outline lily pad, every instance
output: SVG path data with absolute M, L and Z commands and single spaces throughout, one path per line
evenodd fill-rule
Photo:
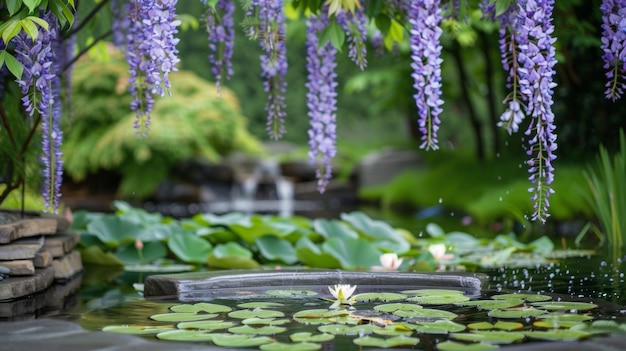
M 242 319 L 255 318 L 280 318 L 284 317 L 284 313 L 280 311 L 261 309 L 247 309 L 245 310 L 240 310 L 234 311 L 229 313 L 228 316 L 232 318 Z
M 355 335 L 372 334 L 376 330 L 381 329 L 381 327 L 374 325 L 370 324 L 358 325 L 353 326 L 342 324 L 332 324 L 330 325 L 325 325 L 318 327 L 318 330 L 323 333 L 327 333 L 337 335 Z
M 528 331 L 524 333 L 527 337 L 535 339 L 557 341 L 573 341 L 583 339 L 588 337 L 592 334 L 582 331 L 569 329 L 553 329 L 555 330 L 543 331 Z
M 217 345 L 223 347 L 252 347 L 270 343 L 274 341 L 272 338 L 265 336 L 259 336 L 259 337 L 248 335 L 221 334 L 213 336 L 212 342 Z
M 612 320 L 599 320 L 591 323 L 581 323 L 571 328 L 571 330 L 575 330 L 582 331 L 592 334 L 622 334 L 626 333 L 626 324 L 622 323 L 618 323 Z
M 311 343 L 304 342 L 302 343 L 289 343 L 276 342 L 272 343 L 266 344 L 260 346 L 260 349 L 264 351 L 313 351 L 321 349 L 322 345 Z
M 419 305 L 415 304 L 405 303 L 388 303 L 390 304 L 385 304 L 374 306 L 374 310 L 382 312 L 387 312 L 392 313 L 398 311 L 413 311 L 423 309 L 423 307 Z
M 525 334 L 521 332 L 499 331 L 475 331 L 477 332 L 465 333 L 451 333 L 448 337 L 458 340 L 486 343 L 495 344 L 509 344 L 523 340 L 525 336 Z
M 519 293 L 521 294 L 502 294 L 494 295 L 490 298 L 497 300 L 520 299 L 522 299 L 529 302 L 533 302 L 548 301 L 552 299 L 552 297 L 547 295 L 535 294 L 525 294 Z
M 332 255 L 339 261 L 343 269 L 349 269 L 368 268 L 380 264 L 379 259 L 381 252 L 369 241 L 363 238 L 349 238 L 351 237 L 340 238 L 334 237 L 329 239 L 322 244 L 322 249 L 323 251 Z
M 375 334 L 383 336 L 399 336 L 403 335 L 408 336 L 412 335 L 414 332 L 414 330 L 402 324 L 397 324 L 395 325 L 391 325 L 375 330 L 374 331 Z
M 201 264 L 205 262 L 208 255 L 212 249 L 212 245 L 206 240 L 196 235 L 195 233 L 180 228 L 175 232 L 173 232 L 168 241 L 167 244 L 170 250 L 180 259 L 185 262 Z
M 470 300 L 470 298 L 461 294 L 455 294 L 453 295 L 439 295 L 441 296 L 433 295 L 428 295 L 412 297 L 408 298 L 407 301 L 416 302 L 420 304 L 428 305 L 432 305 L 451 304 L 468 301 Z
M 284 327 L 274 326 L 265 326 L 257 328 L 252 327 L 248 325 L 244 325 L 230 328 L 229 327 L 228 331 L 235 334 L 239 334 L 262 335 L 271 335 L 281 333 L 288 329 Z
M 469 344 L 456 342 L 452 341 L 445 341 L 437 344 L 437 350 L 442 351 L 487 351 L 501 348 L 497 345 L 477 343 L 473 344 Z
M 436 320 L 438 321 L 420 323 L 413 326 L 414 330 L 419 333 L 432 334 L 446 334 L 456 332 L 460 332 L 466 329 L 465 325 L 453 322 L 449 320 Z
M 286 319 L 264 318 L 260 318 L 255 317 L 251 318 L 243 319 L 242 324 L 249 325 L 279 325 L 286 324 L 290 322 L 290 320 Z
M 401 317 L 410 318 L 409 321 L 418 320 L 420 321 L 425 320 L 450 319 L 455 319 L 458 315 L 454 313 L 449 311 L 432 309 L 424 309 L 420 309 L 412 311 L 400 310 L 393 312 L 394 315 Z
M 352 296 L 356 301 L 367 302 L 379 301 L 384 302 L 403 300 L 407 298 L 407 295 L 402 294 L 398 293 L 393 293 L 384 292 L 380 293 L 363 293 Z
M 459 290 L 445 289 L 419 289 L 415 290 L 407 290 L 400 292 L 407 295 L 424 296 L 440 296 L 459 295 L 463 295 L 463 292 Z
M 212 341 L 216 335 L 231 335 L 224 333 L 219 334 L 217 333 L 211 333 L 206 331 L 186 330 L 172 330 L 159 333 L 156 336 L 157 338 L 162 340 L 177 341 L 184 341 L 205 342 Z
M 232 327 L 236 325 L 236 323 L 227 321 L 217 320 L 201 320 L 203 321 L 182 322 L 177 324 L 177 329 L 199 329 L 209 331 L 222 329 L 226 329 Z
M 537 309 L 532 307 L 518 307 L 520 308 L 497 309 L 489 311 L 488 314 L 490 317 L 501 318 L 521 318 L 536 317 L 542 314 L 546 314 L 546 311 Z
M 523 324 L 516 322 L 511 322 L 499 321 L 494 324 L 487 322 L 481 322 L 468 324 L 467 326 L 469 329 L 480 330 L 490 330 L 492 329 L 507 330 L 509 331 L 522 329 L 524 326 Z
M 533 327 L 534 326 L 538 328 L 551 329 L 568 329 L 582 323 L 575 321 L 557 320 L 553 319 L 541 319 L 543 320 L 538 320 L 533 323 Z
M 265 236 L 253 239 L 262 255 L 267 259 L 271 261 L 280 261 L 289 265 L 296 263 L 298 260 L 295 254 L 295 249 L 290 242 L 273 235 L 263 235 Z
M 596 304 L 590 303 L 578 302 L 556 301 L 550 301 L 546 302 L 536 302 L 531 304 L 531 305 L 540 309 L 555 311 L 556 310 L 583 311 L 589 310 L 598 307 Z
M 419 343 L 419 339 L 413 337 L 399 336 L 386 339 L 376 337 L 368 336 L 360 337 L 353 340 L 356 345 L 363 346 L 389 348 L 403 346 L 414 346 Z
M 589 315 L 583 314 L 566 313 L 560 312 L 550 312 L 552 313 L 547 313 L 536 317 L 539 319 L 551 319 L 571 321 L 575 321 L 579 322 L 588 321 L 593 319 L 593 317 Z
M 205 313 L 185 312 L 179 313 L 172 313 L 156 314 L 149 317 L 153 320 L 163 322 L 176 322 L 174 323 L 183 322 L 194 321 L 205 320 L 217 317 L 218 314 Z
M 124 334 L 144 335 L 151 334 L 155 334 L 166 331 L 175 329 L 170 326 L 152 326 L 130 325 L 112 325 L 110 326 L 106 326 L 102 328 L 102 331 L 107 332 L 112 332 Z
M 170 310 L 174 312 L 201 313 L 199 312 L 208 313 L 215 313 L 228 312 L 232 311 L 232 308 L 227 306 L 223 305 L 208 303 L 197 303 L 195 304 L 182 304 L 171 306 Z
M 340 263 L 335 257 L 328 253 L 322 252 L 321 248 L 306 237 L 301 237 L 296 244 L 296 256 L 301 263 L 305 265 L 321 268 L 337 268 L 342 267 Z
M 249 302 L 238 304 L 237 307 L 246 309 L 257 308 L 269 308 L 280 307 L 284 306 L 284 304 L 275 302 L 263 301 L 259 301 L 255 302 Z
M 480 309 L 492 310 L 495 309 L 502 309 L 514 307 L 523 304 L 523 299 L 512 298 L 511 299 L 495 300 L 477 300 L 461 302 L 455 303 L 455 305 L 462 306 L 474 306 Z
M 326 318 L 340 316 L 344 315 L 348 315 L 351 313 L 345 309 L 341 310 L 315 309 L 310 309 L 308 310 L 304 310 L 296 312 L 293 316 L 295 318 Z
M 284 297 L 300 297 L 313 296 L 318 295 L 318 293 L 313 291 L 307 290 L 303 290 L 283 289 L 277 289 L 273 290 L 269 290 L 265 291 L 265 294 L 273 296 Z
M 328 333 L 315 334 L 308 332 L 299 332 L 290 335 L 290 339 L 294 342 L 326 342 L 334 339 L 336 337 L 332 334 Z

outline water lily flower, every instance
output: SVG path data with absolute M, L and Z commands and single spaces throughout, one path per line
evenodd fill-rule
M 142 250 L 144 245 L 141 239 L 136 239 L 135 244 L 136 249 L 139 251 L 141 251 Z
M 397 271 L 399 267 L 402 263 L 403 259 L 399 258 L 396 253 L 386 253 L 380 256 L 381 266 L 373 266 L 371 270 L 378 271 Z
M 441 263 L 443 261 L 449 260 L 453 258 L 455 256 L 452 254 L 446 254 L 446 246 L 443 242 L 438 244 L 434 244 L 429 246 L 429 251 L 437 263 Z M 445 267 L 442 265 L 438 265 L 437 270 L 441 270 Z
M 335 304 L 340 305 L 351 305 L 354 301 L 351 297 L 355 290 L 357 286 L 352 286 L 348 284 L 338 284 L 333 287 L 328 287 L 331 294 L 336 300 Z

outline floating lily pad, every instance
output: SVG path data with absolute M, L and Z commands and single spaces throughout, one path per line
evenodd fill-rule
M 407 301 L 416 302 L 420 304 L 432 305 L 437 304 L 435 305 L 444 304 L 451 304 L 463 302 L 471 300 L 470 298 L 461 294 L 454 294 L 450 295 L 428 295 L 412 297 L 407 299 Z
M 498 309 L 502 309 L 514 307 L 523 304 L 523 300 L 516 298 L 510 298 L 512 299 L 494 300 L 477 300 L 461 302 L 455 303 L 455 305 L 460 306 L 474 306 L 480 309 L 485 309 L 489 310 Z
M 552 297 L 547 295 L 533 294 L 525 294 L 519 293 L 521 294 L 502 294 L 494 295 L 490 298 L 497 300 L 520 299 L 522 299 L 529 302 L 533 302 L 548 301 L 552 299 Z
M 532 307 L 518 307 L 520 308 L 497 309 L 489 311 L 488 314 L 490 317 L 503 318 L 519 318 L 536 317 L 542 314 L 546 314 L 546 311 L 537 309 Z
M 257 302 L 249 302 L 238 304 L 237 307 L 245 309 L 264 308 L 262 309 L 269 308 L 276 308 L 284 306 L 284 304 L 275 302 L 263 301 L 259 301 Z
M 310 309 L 308 310 L 303 310 L 295 313 L 292 317 L 299 318 L 326 318 L 339 316 L 344 315 L 348 315 L 351 313 L 345 309 L 339 310 L 317 309 Z
M 262 309 L 247 309 L 243 310 L 239 310 L 230 312 L 228 316 L 232 318 L 242 319 L 255 318 L 280 318 L 284 317 L 284 313 L 279 311 Z
M 451 333 L 448 337 L 458 340 L 477 342 L 495 344 L 509 344 L 523 340 L 525 336 L 525 334 L 521 332 L 499 331 L 475 331 L 477 332 L 465 333 Z
M 284 297 L 301 297 L 312 296 L 319 295 L 316 292 L 307 290 L 303 290 L 281 289 L 276 289 L 274 290 L 269 290 L 265 291 L 265 294 L 273 296 Z
M 224 333 L 219 334 L 217 333 L 211 333 L 206 331 L 186 330 L 172 330 L 159 333 L 156 336 L 157 338 L 162 340 L 177 341 L 184 341 L 205 342 L 212 341 L 214 336 L 219 335 L 231 335 Z
M 401 335 L 409 336 L 413 334 L 414 330 L 402 324 L 397 324 L 395 325 L 390 325 L 386 327 L 375 330 L 374 331 L 375 334 L 385 336 L 403 336 Z
M 183 304 L 171 306 L 170 310 L 174 312 L 187 313 L 198 313 L 202 312 L 207 313 L 215 313 L 228 312 L 232 311 L 232 308 L 227 306 L 217 304 L 205 303 L 198 303 L 194 304 Z
M 552 313 L 547 313 L 536 317 L 542 319 L 551 319 L 571 321 L 576 321 L 581 322 L 591 320 L 594 318 L 590 315 L 582 314 L 567 313 L 559 312 L 550 312 Z
M 523 324 L 516 322 L 511 322 L 499 321 L 494 324 L 487 322 L 481 322 L 468 324 L 467 326 L 469 329 L 480 330 L 489 330 L 494 329 L 505 330 L 509 330 L 509 331 L 522 329 L 524 326 Z
M 218 320 L 205 320 L 207 321 L 202 321 L 182 322 L 177 324 L 177 328 L 182 329 L 199 329 L 211 331 L 212 330 L 226 329 L 232 327 L 237 323 Z
M 446 319 L 429 322 L 425 322 L 414 325 L 412 327 L 415 331 L 419 333 L 434 334 L 446 334 L 456 332 L 460 332 L 466 329 L 466 326 L 462 324 L 456 323 Z
M 272 338 L 265 336 L 255 337 L 257 336 L 245 335 L 222 334 L 213 336 L 212 342 L 217 345 L 223 347 L 252 347 L 270 343 L 274 341 Z
M 450 319 L 455 319 L 458 315 L 452 312 L 447 311 L 443 310 L 430 309 L 426 309 L 422 309 L 414 310 L 415 311 L 399 310 L 393 312 L 394 315 L 402 317 L 415 319 L 420 320 Z
M 407 295 L 422 296 L 440 296 L 459 295 L 463 295 L 463 292 L 459 290 L 445 289 L 419 289 L 415 290 L 408 290 L 402 291 L 400 292 Z
M 553 329 L 555 330 L 543 331 L 528 331 L 524 333 L 527 337 L 535 339 L 557 341 L 573 341 L 578 340 L 589 337 L 591 334 L 583 331 L 567 329 Z
M 351 326 L 343 324 L 332 324 L 330 325 L 325 325 L 318 327 L 318 330 L 323 333 L 327 333 L 335 335 L 353 335 L 372 334 L 376 330 L 382 329 L 381 327 L 374 325 L 370 324 L 360 325 Z
M 622 334 L 626 333 L 626 324 L 623 323 L 621 324 L 611 320 L 599 320 L 589 324 L 587 323 L 582 323 L 575 326 L 570 329 L 574 330 L 583 331 L 592 334 Z
M 239 334 L 262 335 L 271 335 L 281 333 L 288 329 L 284 327 L 274 326 L 265 326 L 257 328 L 252 327 L 248 325 L 244 325 L 230 328 L 229 327 L 228 331 L 235 334 Z
M 140 335 L 155 334 L 166 331 L 175 329 L 170 326 L 151 326 L 129 325 L 112 325 L 110 326 L 106 326 L 102 328 L 102 331 L 107 332 L 112 332 L 124 334 L 131 334 Z
M 407 295 L 402 294 L 398 293 L 362 293 L 353 296 L 356 301 L 368 302 L 377 301 L 385 302 L 403 300 L 407 298 Z
M 318 344 L 305 342 L 301 343 L 287 343 L 276 342 L 272 343 L 266 344 L 260 346 L 260 349 L 264 351 L 313 351 L 321 349 L 322 346 Z
M 184 322 L 204 320 L 214 318 L 218 316 L 218 314 L 205 313 L 185 312 L 179 313 L 172 313 L 156 314 L 149 317 L 153 320 L 163 322 Z
M 405 303 L 391 303 L 387 304 L 384 304 L 375 306 L 374 309 L 376 311 L 392 313 L 396 311 L 414 311 L 416 310 L 423 309 L 423 307 L 419 305 L 415 304 Z
M 403 346 L 413 346 L 419 344 L 419 339 L 413 337 L 399 336 L 386 339 L 376 337 L 368 336 L 360 337 L 353 340 L 354 343 L 360 346 L 364 346 L 377 347 L 387 348 Z
M 290 339 L 294 342 L 326 342 L 334 339 L 335 335 L 328 333 L 315 334 L 308 332 L 301 332 L 295 333 L 290 335 Z
M 286 319 L 264 318 L 260 318 L 255 317 L 251 318 L 243 319 L 242 324 L 249 325 L 279 325 L 286 324 L 290 322 L 290 320 Z
M 550 301 L 548 302 L 536 302 L 531 304 L 531 305 L 540 309 L 549 310 L 553 311 L 556 310 L 584 311 L 598 307 L 596 304 L 580 302 L 554 301 Z
M 551 329 L 568 329 L 581 323 L 582 322 L 572 321 L 561 320 L 549 319 L 544 319 L 542 320 L 534 321 L 533 326 L 540 328 Z
M 477 343 L 479 344 L 470 344 L 462 343 L 451 341 L 445 341 L 437 344 L 437 350 L 442 351 L 487 351 L 501 348 L 497 345 Z

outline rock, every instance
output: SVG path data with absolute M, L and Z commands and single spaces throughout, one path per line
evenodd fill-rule
M 36 255 L 38 251 L 43 247 L 44 241 L 43 236 L 38 238 L 29 238 L 19 239 L 5 245 L 0 245 L 0 260 L 6 260 L 33 259 Z
M 35 268 L 33 262 L 30 260 L 14 260 L 12 261 L 3 261 L 2 264 L 5 267 L 9 268 L 10 270 L 9 274 L 12 276 L 26 276 L 35 274 Z
M 36 236 L 43 234 L 54 234 L 57 229 L 57 220 L 53 218 L 33 218 L 31 219 L 24 219 L 0 225 L 0 244 L 6 244 L 11 242 L 20 238 Z
M 54 282 L 54 270 L 51 266 L 44 269 L 36 271 L 34 275 L 25 277 L 13 277 L 0 281 L 0 301 L 3 300 L 15 299 L 24 296 L 36 293 L 49 287 Z
M 54 278 L 58 280 L 67 280 L 71 278 L 83 270 L 83 268 L 80 253 L 76 252 L 72 252 L 59 259 L 55 259 L 52 263 L 52 267 L 54 268 Z
M 65 256 L 67 253 L 71 252 L 73 248 L 77 245 L 80 240 L 80 235 L 77 233 L 69 233 L 65 234 L 59 234 L 46 237 L 44 243 L 43 250 L 50 252 L 51 255 L 56 258 Z
M 385 149 L 365 156 L 359 163 L 355 169 L 356 173 L 357 183 L 360 188 L 373 186 L 382 185 L 390 181 L 399 174 L 404 171 L 412 168 L 423 167 L 423 162 L 417 153 L 411 150 L 404 150 Z
M 47 267 L 51 265 L 53 260 L 52 254 L 46 251 L 41 251 L 36 254 L 33 260 L 33 262 L 36 268 L 43 268 Z

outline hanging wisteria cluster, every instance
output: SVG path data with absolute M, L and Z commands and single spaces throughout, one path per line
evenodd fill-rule
M 349 58 L 361 69 L 366 68 L 368 35 L 376 51 L 397 49 L 397 42 L 408 32 L 415 103 L 418 111 L 416 118 L 422 137 L 421 148 L 434 150 L 439 148 L 438 132 L 442 110 L 442 20 L 465 21 L 460 14 L 477 2 L 485 20 L 500 24 L 499 39 L 503 69 L 506 73 L 508 92 L 499 124 L 512 134 L 524 127 L 532 194 L 535 210 L 532 220 L 546 221 L 557 148 L 554 115 L 552 111 L 555 69 L 554 28 L 552 24 L 554 0 L 481 0 L 471 1 L 411 0 L 372 0 L 362 4 L 359 0 L 302 1 L 285 3 L 281 0 L 239 0 L 246 15 L 243 25 L 246 36 L 258 42 L 262 50 L 260 59 L 263 88 L 267 94 L 267 129 L 271 138 L 280 138 L 285 131 L 285 101 L 287 62 L 285 6 L 295 6 L 306 20 L 307 102 L 310 127 L 308 132 L 311 162 L 317 166 L 318 189 L 324 191 L 332 174 L 332 160 L 336 153 L 336 117 L 337 90 L 335 60 L 344 45 Z M 45 175 L 44 196 L 47 207 L 56 210 L 62 169 L 59 147 L 62 139 L 59 123 L 61 112 L 59 78 L 71 61 L 66 53 L 72 42 L 65 37 L 61 48 L 60 33 L 70 32 L 73 25 L 74 2 L 68 2 L 67 8 L 56 15 L 49 14 L 47 1 L 33 0 L 0 5 L 0 10 L 9 15 L 8 22 L 0 25 L 0 71 L 13 74 L 24 95 L 23 103 L 25 115 L 41 122 L 42 136 L 42 161 Z M 110 3 L 113 16 L 112 37 L 114 44 L 124 50 L 130 71 L 131 108 L 137 115 L 136 130 L 144 136 L 149 127 L 150 115 L 156 96 L 164 96 L 170 86 L 168 76 L 177 66 L 178 21 L 175 12 L 176 0 L 103 0 L 102 4 Z M 626 0 L 603 0 L 600 9 L 603 17 L 601 46 L 606 72 L 606 98 L 618 100 L 626 87 Z M 234 17 L 236 0 L 200 0 L 206 7 L 203 17 L 208 35 L 209 65 L 219 90 L 233 74 L 231 61 L 235 31 Z

